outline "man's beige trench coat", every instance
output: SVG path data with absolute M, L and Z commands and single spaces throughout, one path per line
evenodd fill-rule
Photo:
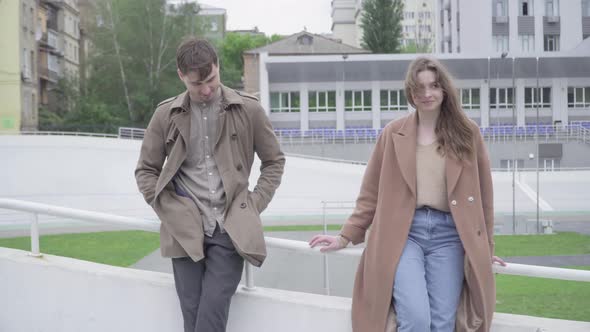
M 341 234 L 356 244 L 364 241 L 365 231 L 371 225 L 366 247 L 358 267 L 353 293 L 352 314 L 353 332 L 384 332 L 392 297 L 393 282 L 399 260 L 407 239 L 416 206 L 416 167 L 417 115 L 414 113 L 387 125 L 380 136 L 368 163 L 354 211 L 341 230 Z M 490 260 L 494 249 L 493 238 L 493 194 L 489 158 L 477 124 L 473 124 L 475 154 L 463 163 L 451 157 L 446 157 L 446 174 L 448 201 L 454 221 L 465 250 L 465 280 L 457 315 L 456 331 L 489 331 L 495 306 L 495 284 Z
M 213 156 L 221 177 L 226 196 L 226 213 L 224 226 L 238 252 L 253 265 L 260 266 L 266 257 L 266 250 L 261 222 L 259 214 L 266 208 L 280 183 L 285 163 L 285 159 L 267 116 L 255 97 L 221 86 L 222 92 L 220 113 L 218 123 L 218 135 L 214 149 Z M 190 109 L 188 92 L 186 92 L 159 104 L 146 130 L 135 174 L 139 190 L 161 220 L 160 239 L 162 256 L 167 257 L 190 257 L 195 261 L 204 258 L 203 247 L 204 232 L 201 215 L 195 203 L 189 198 L 176 195 L 172 180 L 186 158 L 190 140 Z M 261 174 L 252 193 L 248 189 L 248 182 L 255 151 L 261 161 Z

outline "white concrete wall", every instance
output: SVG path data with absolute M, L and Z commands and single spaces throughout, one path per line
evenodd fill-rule
M 161 273 L 115 267 L 49 255 L 37 259 L 20 250 L 0 248 L 0 330 L 13 332 L 52 331 L 69 332 L 116 331 L 169 332 L 182 331 L 182 318 L 174 287 L 172 275 Z M 350 314 L 351 299 L 258 288 L 253 291 L 239 290 L 234 297 L 230 311 L 230 318 L 227 332 L 326 331 L 351 331 Z
M 462 54 L 481 54 L 487 56 L 494 56 L 495 50 L 492 43 L 492 4 L 488 1 L 481 2 L 479 1 L 460 1 L 458 7 L 452 8 L 452 15 L 456 17 L 457 8 L 460 12 L 459 35 Z M 455 44 L 455 39 L 452 43 Z
M 109 331 L 182 332 L 182 319 L 174 288 L 172 275 L 161 273 L 115 267 L 49 255 L 38 258 L 32 257 L 23 251 L 0 247 L 0 331 L 19 332 L 43 331 L 78 332 Z M 233 298 L 227 332 L 275 332 L 330 331 L 351 332 L 350 312 L 351 300 L 346 298 L 260 288 L 250 291 L 240 289 Z M 492 332 L 530 331 L 559 332 L 565 331 L 574 332 L 590 331 L 590 323 L 503 314 L 495 314 Z
M 359 33 L 355 24 L 353 20 L 349 23 L 338 23 L 334 25 L 332 32 L 334 38 L 339 39 L 345 44 L 357 47 L 360 47 L 360 42 L 362 39 L 362 34 Z

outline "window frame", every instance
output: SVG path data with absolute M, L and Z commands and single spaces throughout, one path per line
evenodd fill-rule
M 344 103 L 344 108 L 345 112 L 368 112 L 372 111 L 372 105 L 371 90 L 345 90 Z M 352 96 L 351 97 L 351 102 L 350 107 L 347 103 L 348 95 Z M 357 95 L 361 95 L 360 105 L 357 105 Z M 364 97 L 367 93 L 369 98 Z M 368 102 L 365 100 L 366 99 L 368 100 Z
M 270 93 L 270 113 L 299 113 L 301 109 L 299 91 L 274 91 Z M 278 95 L 279 98 L 278 103 L 278 107 L 273 105 L 273 95 Z M 287 98 L 285 107 L 284 107 L 283 98 Z M 293 105 L 296 100 L 297 106 Z
M 381 100 L 380 109 L 381 112 L 388 112 L 407 111 L 409 108 L 407 99 L 405 95 L 405 89 L 381 89 L 380 92 L 380 102 Z M 383 96 L 384 92 L 386 95 L 387 103 L 385 106 L 382 102 L 384 98 Z M 395 100 L 392 100 L 392 94 L 395 93 Z M 405 101 L 405 104 L 402 102 Z

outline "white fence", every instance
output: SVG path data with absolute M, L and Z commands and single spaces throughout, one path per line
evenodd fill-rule
M 69 218 L 99 223 L 129 226 L 148 231 L 158 231 L 159 223 L 147 220 L 132 218 L 68 208 L 11 199 L 0 198 L 0 208 L 31 213 L 31 254 L 35 256 L 42 255 L 39 246 L 39 233 L 38 214 Z M 526 265 L 510 263 L 506 266 L 494 265 L 494 272 L 501 274 L 518 275 L 523 276 L 555 279 L 590 282 L 590 271 Z M 266 243 L 270 247 L 292 250 L 303 254 L 326 255 L 320 252 L 318 248 L 310 248 L 307 242 L 265 237 Z M 338 251 L 329 253 L 328 255 L 360 256 L 363 251 L 358 248 L 346 248 Z M 255 287 L 250 265 L 247 269 L 246 278 L 246 283 L 249 288 Z
M 182 330 L 182 320 L 175 293 L 172 276 L 168 274 L 110 266 L 49 255 L 42 255 L 39 247 L 37 215 L 41 214 L 107 224 L 122 225 L 149 231 L 158 231 L 159 222 L 8 199 L 0 199 L 0 209 L 9 209 L 31 214 L 31 231 L 32 251 L 29 256 L 18 250 L 0 248 L 0 291 L 3 295 L 0 301 L 0 330 L 13 332 L 46 331 L 72 332 L 77 331 L 132 331 L 139 330 L 149 332 Z M 345 298 L 255 287 L 251 271 L 251 266 L 247 265 L 246 284 L 236 292 L 231 306 L 227 332 L 294 332 L 314 330 L 350 332 L 350 298 Z M 590 330 L 590 323 L 496 313 L 491 332 L 558 331 L 582 332 Z M 506 267 L 494 265 L 495 273 L 590 282 L 590 271 L 564 269 L 515 264 L 510 264 Z M 267 247 L 278 248 L 309 255 L 327 255 L 309 247 L 306 242 L 266 237 Z M 346 248 L 328 255 L 359 256 L 363 252 L 361 248 Z

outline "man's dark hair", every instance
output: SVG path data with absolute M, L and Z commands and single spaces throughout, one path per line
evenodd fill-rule
M 177 67 L 184 75 L 191 71 L 198 73 L 200 79 L 204 79 L 210 75 L 212 70 L 212 64 L 218 65 L 218 57 L 214 48 L 211 43 L 204 39 L 193 37 L 189 37 L 183 41 L 177 49 L 176 56 Z

